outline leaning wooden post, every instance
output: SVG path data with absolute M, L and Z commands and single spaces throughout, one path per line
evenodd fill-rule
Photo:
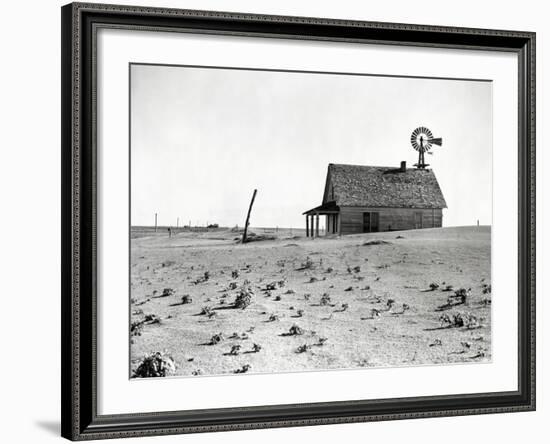
M 249 207 L 247 215 L 243 233 L 242 244 L 246 243 L 247 237 L 247 232 L 249 224 L 249 220 L 253 204 L 257 193 L 257 189 L 254 189 L 254 190 L 251 201 Z

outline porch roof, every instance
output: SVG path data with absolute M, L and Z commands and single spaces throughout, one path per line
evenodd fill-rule
M 304 212 L 303 215 L 312 215 L 319 214 L 323 215 L 332 214 L 336 214 L 340 212 L 340 207 L 336 205 L 335 201 L 331 201 L 321 205 Z

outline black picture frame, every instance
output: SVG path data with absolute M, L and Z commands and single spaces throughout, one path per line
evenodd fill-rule
M 461 28 L 314 18 L 277 16 L 95 4 L 73 3 L 62 7 L 61 60 L 62 109 L 62 437 L 77 440 L 278 427 L 523 411 L 535 410 L 535 33 L 529 32 Z M 249 36 L 336 41 L 513 52 L 517 55 L 519 68 L 518 209 L 519 220 L 518 315 L 518 391 L 457 395 L 215 409 L 101 416 L 97 414 L 97 393 L 95 365 L 96 337 L 96 177 L 97 173 L 95 137 L 95 38 L 98 27 L 195 32 Z

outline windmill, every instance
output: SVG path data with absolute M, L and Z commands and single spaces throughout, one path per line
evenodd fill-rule
M 442 138 L 434 138 L 431 131 L 425 127 L 418 127 L 412 132 L 411 137 L 411 143 L 414 149 L 419 152 L 419 158 L 418 163 L 413 165 L 420 169 L 424 169 L 428 166 L 425 162 L 424 154 L 428 151 L 428 154 L 432 154 L 430 151 L 433 145 L 442 146 Z

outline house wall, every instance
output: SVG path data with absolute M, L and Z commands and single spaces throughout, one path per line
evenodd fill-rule
M 361 207 L 341 207 L 341 234 L 363 233 L 363 212 L 379 212 L 379 231 L 391 231 L 415 229 L 415 213 L 422 213 L 422 228 L 442 227 L 442 209 L 424 209 L 402 208 L 383 208 Z

